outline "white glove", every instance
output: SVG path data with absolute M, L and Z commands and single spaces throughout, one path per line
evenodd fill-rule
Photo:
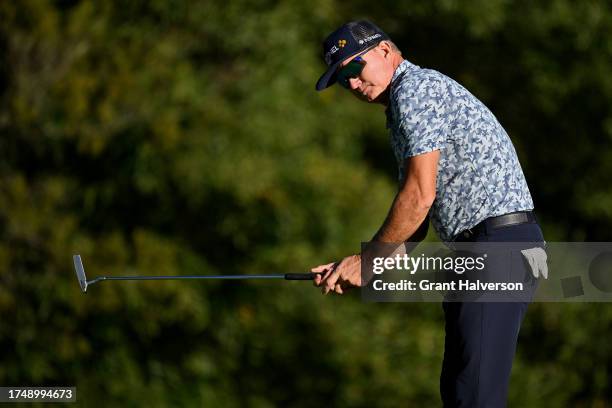
M 521 250 L 521 252 L 530 265 L 533 274 L 535 278 L 539 278 L 540 274 L 546 279 L 548 278 L 547 255 L 543 248 L 539 247 L 535 247 L 529 249 Z

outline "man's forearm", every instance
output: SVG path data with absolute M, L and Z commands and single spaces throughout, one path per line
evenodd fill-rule
M 397 194 L 383 224 L 371 241 L 362 248 L 362 257 L 366 264 L 365 273 L 361 280 L 368 282 L 371 277 L 369 263 L 376 257 L 387 257 L 396 251 L 400 245 L 404 247 L 407 253 L 413 250 L 416 245 L 425 237 L 428 227 L 427 216 L 436 196 L 436 188 L 437 166 L 440 154 L 439 149 L 413 157 L 407 158 L 405 162 L 405 173 L 404 182 Z M 413 241 L 412 244 L 404 243 L 408 240 Z
M 427 216 L 431 203 L 429 200 L 422 199 L 416 194 L 408 194 L 400 191 L 396 196 L 387 216 L 383 224 L 372 240 L 378 242 L 396 243 L 403 242 L 409 239 L 419 230 Z
M 424 201 L 406 197 L 414 196 L 414 194 L 404 194 L 400 191 L 397 195 L 389 212 L 383 224 L 373 239 L 362 248 L 361 256 L 365 266 L 362 270 L 362 282 L 367 283 L 372 279 L 372 269 L 370 266 L 374 258 L 381 257 L 389 257 L 398 250 L 400 246 L 403 246 L 403 250 L 407 253 L 411 252 L 418 243 L 424 239 L 428 229 L 428 223 L 427 216 L 429 209 L 429 205 L 425 205 Z M 408 240 L 413 241 L 411 244 L 404 242 Z

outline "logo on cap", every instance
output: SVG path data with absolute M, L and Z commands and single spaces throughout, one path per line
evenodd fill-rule
M 380 37 L 383 36 L 379 33 L 376 33 L 376 34 L 369 36 L 363 39 L 359 40 L 359 44 L 361 45 L 365 43 Z
M 347 41 L 343 39 L 339 40 L 338 41 L 338 45 L 341 49 L 342 48 L 346 45 Z

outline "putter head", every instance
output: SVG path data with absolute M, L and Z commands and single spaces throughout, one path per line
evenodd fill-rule
M 73 259 L 75 270 L 80 287 L 83 293 L 85 293 L 88 285 L 83 265 L 81 259 L 80 255 L 73 255 Z

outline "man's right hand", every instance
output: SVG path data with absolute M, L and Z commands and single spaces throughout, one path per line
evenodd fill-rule
M 311 269 L 311 272 L 316 273 L 315 277 L 314 278 L 314 282 L 315 286 L 319 286 L 324 276 L 328 274 L 328 272 L 332 271 L 338 263 L 339 262 L 334 262 L 323 265 L 321 265 Z

